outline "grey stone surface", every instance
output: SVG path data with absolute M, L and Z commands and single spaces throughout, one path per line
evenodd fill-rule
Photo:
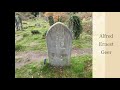
M 22 19 L 19 15 L 15 15 L 15 30 L 22 30 Z
M 68 28 L 63 23 L 59 22 L 58 22 L 54 24 L 53 24 L 48 31 L 46 35 L 47 46 L 48 50 L 49 63 L 54 66 L 68 66 L 70 63 L 71 52 L 72 46 L 72 34 Z

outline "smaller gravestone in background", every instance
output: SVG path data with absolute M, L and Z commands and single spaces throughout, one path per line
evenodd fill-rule
M 22 19 L 18 13 L 16 16 L 15 14 L 15 30 L 22 30 Z
M 72 47 L 72 34 L 68 28 L 62 23 L 60 22 L 56 22 L 58 23 L 53 24 L 48 31 L 46 36 L 47 44 L 48 51 L 49 63 L 54 66 L 66 66 L 70 64 L 71 51 Z

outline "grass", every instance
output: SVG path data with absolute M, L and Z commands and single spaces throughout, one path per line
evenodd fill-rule
M 15 34 L 16 43 L 15 44 L 15 51 L 38 51 L 38 50 L 43 52 L 47 52 L 46 41 L 45 37 L 44 39 L 43 36 L 44 34 L 49 28 L 50 27 L 48 22 L 46 22 L 41 18 L 37 20 L 34 20 L 22 21 L 28 24 L 23 24 L 23 27 L 27 27 L 27 28 L 22 31 L 16 31 Z M 80 37 L 81 38 L 77 40 L 73 40 L 72 44 L 72 48 L 91 48 L 92 46 L 92 36 L 84 32 L 83 32 Z M 31 31 L 33 30 L 37 30 L 41 33 L 40 34 L 32 35 Z M 35 27 L 36 22 L 37 23 L 40 23 L 41 27 Z M 31 26 L 33 27 L 28 27 L 30 26 Z
M 72 44 L 72 48 L 91 48 L 92 46 L 92 36 L 84 32 L 80 35 L 79 39 L 75 40 L 73 40 Z
M 35 51 L 39 50 L 43 52 L 46 52 L 47 48 L 46 46 L 46 42 L 45 37 L 43 40 L 43 34 L 44 34 L 47 29 L 48 31 L 49 26 L 47 22 L 46 24 L 43 19 L 39 19 L 41 20 L 37 20 L 37 23 L 43 24 L 40 26 L 42 27 L 37 28 L 39 27 L 29 27 L 30 26 L 34 26 L 36 22 L 36 21 L 31 21 L 30 19 L 27 23 L 29 24 L 25 25 L 27 24 L 24 25 L 23 23 L 23 27 L 27 27 L 29 28 L 27 28 L 22 31 L 18 31 L 15 33 L 16 35 L 15 39 L 17 39 L 19 40 L 16 40 L 15 49 L 15 51 Z M 41 33 L 40 34 L 32 35 L 31 31 L 33 30 L 37 30 Z M 18 39 L 21 35 L 22 38 L 20 39 Z
M 72 57 L 71 59 L 71 63 L 70 66 L 62 67 L 55 67 L 50 65 L 47 59 L 47 62 L 44 66 L 43 62 L 39 62 L 39 63 L 37 62 L 31 63 L 24 66 L 19 69 L 16 69 L 15 72 L 15 78 L 92 78 L 92 56 L 90 55 L 85 55 L 83 56 Z
M 71 65 L 67 67 L 54 67 L 49 64 L 49 62 L 48 61 L 46 65 L 43 64 L 43 62 L 36 62 L 28 64 L 20 68 L 15 70 L 15 77 L 18 78 L 52 78 L 91 78 L 92 76 L 92 68 L 91 70 L 92 56 L 90 55 L 84 55 L 86 56 L 82 56 L 72 57 L 71 60 Z M 50 27 L 48 22 L 46 22 L 41 18 L 38 20 L 33 20 L 23 21 L 23 22 L 28 24 L 23 24 L 24 30 L 22 31 L 16 31 L 15 34 L 15 52 L 32 51 L 48 52 L 47 51 L 46 39 L 44 38 L 43 37 L 44 34 L 49 28 Z M 80 38 L 72 41 L 72 48 L 91 48 L 92 46 L 92 35 L 86 34 L 88 33 L 83 32 L 80 36 Z M 40 34 L 32 35 L 31 31 L 33 30 L 37 30 L 41 33 Z M 36 22 L 37 23 L 40 23 L 41 26 L 39 27 L 35 27 Z M 21 62 L 22 59 L 17 59 L 16 62 Z

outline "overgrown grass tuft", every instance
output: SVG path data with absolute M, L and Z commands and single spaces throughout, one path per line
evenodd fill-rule
M 26 47 L 20 44 L 16 44 L 15 47 L 15 51 L 23 51 L 25 48 Z

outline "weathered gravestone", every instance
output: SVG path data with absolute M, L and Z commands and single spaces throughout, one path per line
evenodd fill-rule
M 15 16 L 15 29 L 18 30 L 22 30 L 22 19 L 18 14 L 16 15 Z
M 54 66 L 68 66 L 70 63 L 71 52 L 72 44 L 72 34 L 68 28 L 62 23 L 60 22 L 56 22 L 58 23 L 53 24 L 48 31 L 46 35 L 47 42 L 48 54 L 49 59 L 49 63 Z

